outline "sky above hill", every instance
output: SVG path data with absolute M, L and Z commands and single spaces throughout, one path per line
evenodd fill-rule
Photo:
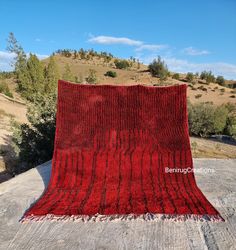
M 74 49 L 87 49 L 92 48 L 98 51 L 106 51 L 122 58 L 136 57 L 143 63 L 148 64 L 159 55 L 164 59 L 171 71 L 180 72 L 200 72 L 204 70 L 210 70 L 217 75 L 222 75 L 229 79 L 236 79 L 236 0 L 200 0 L 196 1 L 182 0 L 144 0 L 128 1 L 122 0 L 118 1 L 110 0 L 95 1 L 89 0 L 83 1 L 69 0 L 65 1 L 47 0 L 34 1 L 30 0 L 0 0 L 0 70 L 11 70 L 9 63 L 13 56 L 6 51 L 6 42 L 9 32 L 13 32 L 25 51 L 35 53 L 41 58 L 45 58 L 55 50 L 67 48 Z

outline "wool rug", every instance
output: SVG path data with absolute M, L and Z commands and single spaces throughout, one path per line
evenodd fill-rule
M 24 222 L 28 220 L 39 221 L 46 219 L 55 220 L 99 221 L 140 219 L 151 220 L 166 219 L 176 221 L 191 219 L 199 221 L 220 221 L 224 220 L 203 194 L 196 184 L 188 130 L 188 121 L 186 97 L 187 85 L 161 86 L 162 87 L 139 85 L 130 86 L 75 84 L 59 79 L 58 86 L 58 91 L 55 140 L 51 174 L 49 184 L 41 197 L 25 213 L 20 221 Z

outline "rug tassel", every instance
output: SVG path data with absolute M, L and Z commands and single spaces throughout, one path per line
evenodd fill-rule
M 23 217 L 19 222 L 24 223 L 34 221 L 40 222 L 45 221 L 61 221 L 65 222 L 68 221 L 91 222 L 96 222 L 119 221 L 129 221 L 133 220 L 150 221 L 159 221 L 163 220 L 165 221 L 182 222 L 188 220 L 192 220 L 198 222 L 202 222 L 206 221 L 213 222 L 221 222 L 226 221 L 219 215 L 199 215 L 191 214 L 181 215 L 159 214 L 146 213 L 146 214 L 139 215 L 135 214 L 127 214 L 121 215 L 117 214 L 111 215 L 104 215 L 100 214 L 90 215 L 64 215 L 60 216 L 60 215 L 49 214 L 40 216 L 41 215 L 28 215 Z

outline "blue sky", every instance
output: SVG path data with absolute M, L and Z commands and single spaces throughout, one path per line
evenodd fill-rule
M 13 32 L 25 51 L 35 53 L 41 58 L 50 55 L 54 50 L 65 48 L 78 49 L 83 48 L 87 49 L 92 48 L 99 51 L 106 51 L 123 58 L 135 57 L 147 64 L 159 55 L 164 59 L 170 70 L 178 72 L 199 72 L 205 69 L 210 70 L 217 75 L 223 75 L 229 79 L 236 79 L 236 0 L 200 0 L 196 1 L 184 0 L 144 0 L 128 1 L 123 0 L 117 1 L 109 0 L 91 1 L 93 0 L 79 1 L 69 0 L 65 1 L 47 0 L 34 1 L 30 0 L 0 0 L 0 70 L 10 70 L 9 62 L 12 57 L 6 50 L 6 41 L 9 32 Z

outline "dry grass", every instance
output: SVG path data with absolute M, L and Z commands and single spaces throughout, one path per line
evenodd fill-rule
M 115 69 L 102 61 L 97 59 L 94 59 L 90 61 L 83 60 L 64 57 L 56 54 L 55 59 L 59 67 L 60 72 L 63 72 L 66 64 L 70 65 L 71 70 L 74 75 L 78 77 L 78 79 L 84 80 L 87 75 L 88 75 L 89 69 L 95 70 L 98 78 L 98 84 L 111 84 L 124 85 L 141 84 L 148 85 L 159 84 L 159 80 L 151 75 L 147 70 L 147 66 L 141 64 L 139 70 L 135 65 L 133 68 L 126 70 Z M 225 87 L 220 86 L 217 84 L 212 83 L 208 85 L 203 82 L 205 81 L 200 81 L 191 86 L 190 88 L 191 84 L 187 83 L 189 85 L 188 89 L 187 94 L 189 98 L 192 103 L 207 102 L 212 102 L 217 105 L 229 102 L 236 104 L 236 98 L 232 98 L 232 89 Z M 183 84 L 184 82 L 179 80 L 173 79 L 170 77 L 166 80 L 166 84 Z M 109 70 L 117 72 L 117 77 L 113 78 L 104 76 L 104 74 Z M 184 79 L 185 75 L 180 73 L 180 79 Z M 45 65 L 48 63 L 48 59 L 44 60 Z M 195 98 L 196 95 L 202 97 L 198 98 Z
M 191 142 L 192 152 L 194 158 L 216 158 L 223 159 L 232 158 L 236 158 L 236 146 L 220 142 L 214 141 L 215 140 L 200 138 L 192 137 L 190 138 Z
M 0 118 L 2 118 L 2 117 L 7 115 L 8 114 L 4 111 L 6 110 L 0 109 Z

